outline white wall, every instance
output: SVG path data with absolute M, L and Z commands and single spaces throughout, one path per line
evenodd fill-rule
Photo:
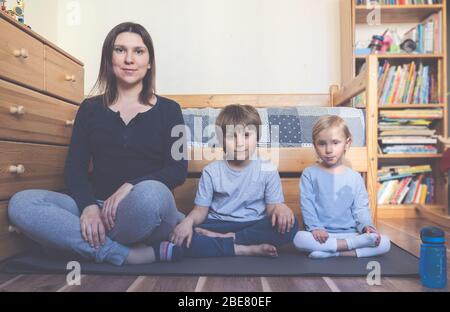
M 27 1 L 25 0 L 25 24 L 30 25 L 34 31 L 44 36 L 48 40 L 54 43 L 57 43 L 58 37 L 57 29 L 58 27 L 58 22 L 57 18 L 58 10 L 58 0 L 31 0 Z M 6 5 L 8 9 L 12 9 L 16 1 L 12 0 L 7 0 Z
M 141 23 L 152 35 L 156 50 L 157 72 L 157 91 L 162 94 L 229 93 L 327 93 L 330 84 L 340 82 L 339 9 L 339 0 L 126 0 L 58 0 L 58 16 L 51 16 L 50 12 L 28 10 L 27 15 L 36 30 L 42 29 L 43 35 L 52 34 L 53 29 L 41 27 L 53 19 L 57 24 L 57 44 L 84 62 L 86 67 L 85 92 L 89 92 L 97 76 L 102 43 L 109 30 L 120 22 L 131 21 Z M 30 0 L 45 5 L 56 0 Z M 80 8 L 78 17 L 77 4 Z

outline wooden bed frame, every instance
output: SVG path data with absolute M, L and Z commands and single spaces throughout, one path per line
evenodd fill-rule
M 367 107 L 357 107 L 366 110 L 366 147 L 352 147 L 346 155 L 346 163 L 357 171 L 362 173 L 365 180 L 374 222 L 377 220 L 377 125 L 378 121 L 377 108 L 377 68 L 378 63 L 377 56 L 367 56 L 367 68 L 354 79 L 341 88 L 335 85 L 331 86 L 329 94 L 286 94 L 274 95 L 268 94 L 250 95 L 246 94 L 236 95 L 165 95 L 176 101 L 184 108 L 221 108 L 229 104 L 245 104 L 257 107 L 321 106 L 348 106 L 353 97 L 365 91 Z M 293 209 L 295 214 L 300 216 L 299 197 L 299 191 L 298 186 L 300 173 L 307 167 L 317 162 L 317 157 L 313 148 L 272 148 L 269 152 L 279 156 L 278 168 L 282 181 L 286 204 Z M 174 193 L 178 208 L 186 213 L 192 209 L 199 176 L 204 166 L 211 162 L 207 160 L 195 160 L 193 155 L 207 155 L 214 154 L 217 160 L 222 156 L 222 150 L 207 148 L 191 148 L 189 152 L 191 156 L 188 169 L 189 175 L 185 184 L 175 189 Z

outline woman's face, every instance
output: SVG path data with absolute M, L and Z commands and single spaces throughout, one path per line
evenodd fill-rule
M 143 41 L 141 36 L 139 34 L 128 32 L 122 32 L 116 38 L 113 49 L 112 60 L 113 70 L 119 84 L 127 86 L 135 85 L 141 83 L 150 68 L 149 60 L 150 60 L 149 52 Z

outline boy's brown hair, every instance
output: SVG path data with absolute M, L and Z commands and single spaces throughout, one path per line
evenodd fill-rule
M 351 133 L 348 127 L 345 122 L 341 117 L 334 115 L 325 115 L 321 117 L 320 117 L 315 124 L 312 131 L 312 139 L 313 145 L 315 145 L 318 134 L 322 131 L 326 129 L 328 129 L 332 127 L 336 127 L 341 128 L 341 129 L 346 137 L 346 139 L 350 138 L 351 140 L 352 136 Z
M 226 134 L 226 126 L 234 126 L 241 125 L 245 127 L 248 126 L 255 126 L 257 133 L 257 139 L 259 142 L 260 134 L 260 127 L 262 123 L 260 116 L 257 110 L 253 107 L 249 105 L 232 104 L 224 107 L 219 114 L 216 120 L 216 126 L 222 130 L 222 139 L 224 139 Z

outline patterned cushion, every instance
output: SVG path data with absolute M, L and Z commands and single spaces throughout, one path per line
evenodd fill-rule
M 343 118 L 346 122 L 353 136 L 353 141 L 352 146 L 357 147 L 365 146 L 365 110 L 345 107 L 313 107 L 303 106 L 299 107 L 273 108 L 257 108 L 263 124 L 259 146 L 302 147 L 308 147 L 312 146 L 312 128 L 320 116 L 325 115 L 337 115 Z M 216 118 L 221 109 L 206 108 L 204 109 L 183 109 L 183 115 L 185 122 L 191 133 L 191 137 L 187 144 L 190 146 L 212 146 L 216 140 L 214 134 L 214 127 Z

